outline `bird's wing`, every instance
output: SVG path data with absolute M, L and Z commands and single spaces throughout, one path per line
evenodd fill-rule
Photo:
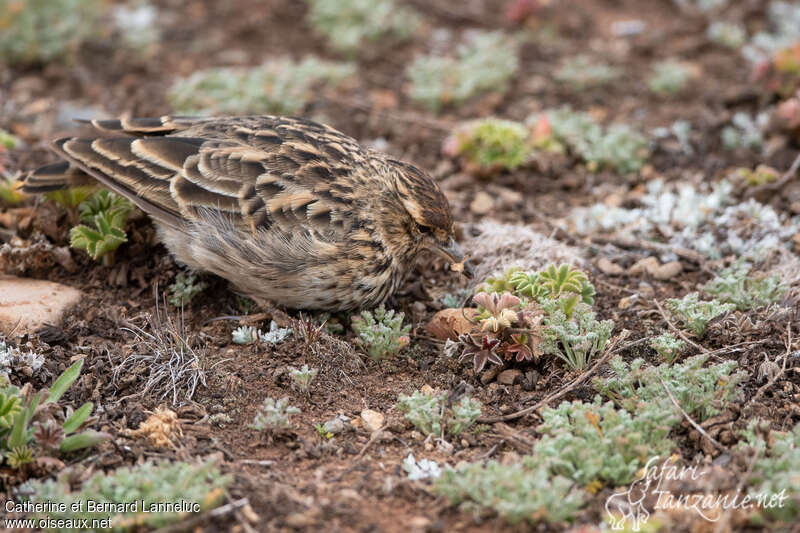
M 141 119 L 90 121 L 92 125 L 104 131 L 131 135 L 93 138 L 66 138 L 57 140 L 53 145 L 60 154 L 109 188 L 130 199 L 157 220 L 178 227 L 183 223 L 196 221 L 210 210 L 223 214 L 237 225 L 254 231 L 275 227 L 287 232 L 308 229 L 331 240 L 357 223 L 350 211 L 359 173 L 368 175 L 370 157 L 355 140 L 327 126 L 299 119 L 262 116 L 219 119 L 195 119 L 176 117 Z

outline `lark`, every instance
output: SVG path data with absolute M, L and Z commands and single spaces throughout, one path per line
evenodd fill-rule
M 455 238 L 449 203 L 437 184 L 425 172 L 412 165 L 367 148 L 332 127 L 304 119 L 267 116 L 193 118 L 169 117 L 86 121 L 99 131 L 97 136 L 60 138 L 51 145 L 64 161 L 40 168 L 25 177 L 22 189 L 30 194 L 95 183 L 129 199 L 154 220 L 161 240 L 179 262 L 193 269 L 210 272 L 230 281 L 240 293 L 292 309 L 351 310 L 378 306 L 397 290 L 412 271 L 418 255 L 428 249 L 451 263 L 453 269 L 468 275 L 472 272 Z

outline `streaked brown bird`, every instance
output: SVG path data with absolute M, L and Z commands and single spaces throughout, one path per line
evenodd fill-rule
M 471 270 L 455 239 L 449 204 L 437 184 L 420 169 L 358 144 L 356 140 L 328 126 L 302 119 L 267 116 L 220 118 L 171 117 L 89 121 L 106 136 L 86 138 L 73 137 L 56 140 L 52 148 L 67 161 L 42 167 L 26 177 L 22 187 L 25 192 L 37 193 L 96 182 L 132 201 L 155 221 L 160 238 L 178 260 L 193 269 L 208 271 L 228 280 L 244 294 L 294 309 L 351 310 L 376 306 L 393 294 L 412 270 L 417 255 L 425 249 L 436 252 L 468 276 Z

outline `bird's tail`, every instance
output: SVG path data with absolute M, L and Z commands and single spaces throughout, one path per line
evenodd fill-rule
M 23 179 L 18 187 L 24 192 L 33 194 L 50 192 L 68 188 L 91 185 L 97 182 L 84 171 L 69 162 L 64 161 L 44 166 L 31 172 Z

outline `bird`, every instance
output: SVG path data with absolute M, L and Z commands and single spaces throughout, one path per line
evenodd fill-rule
M 228 280 L 239 293 L 290 309 L 348 311 L 373 308 L 385 302 L 409 276 L 420 253 L 427 249 L 449 262 L 451 269 L 471 278 L 472 268 L 456 240 L 450 205 L 437 183 L 422 169 L 366 147 L 333 127 L 302 118 L 261 115 L 233 117 L 163 117 L 80 120 L 94 128 L 92 136 L 59 138 L 50 146 L 63 160 L 34 170 L 22 179 L 21 190 L 34 194 L 95 183 L 130 200 L 153 219 L 159 239 L 179 262 L 196 271 L 209 272 Z

